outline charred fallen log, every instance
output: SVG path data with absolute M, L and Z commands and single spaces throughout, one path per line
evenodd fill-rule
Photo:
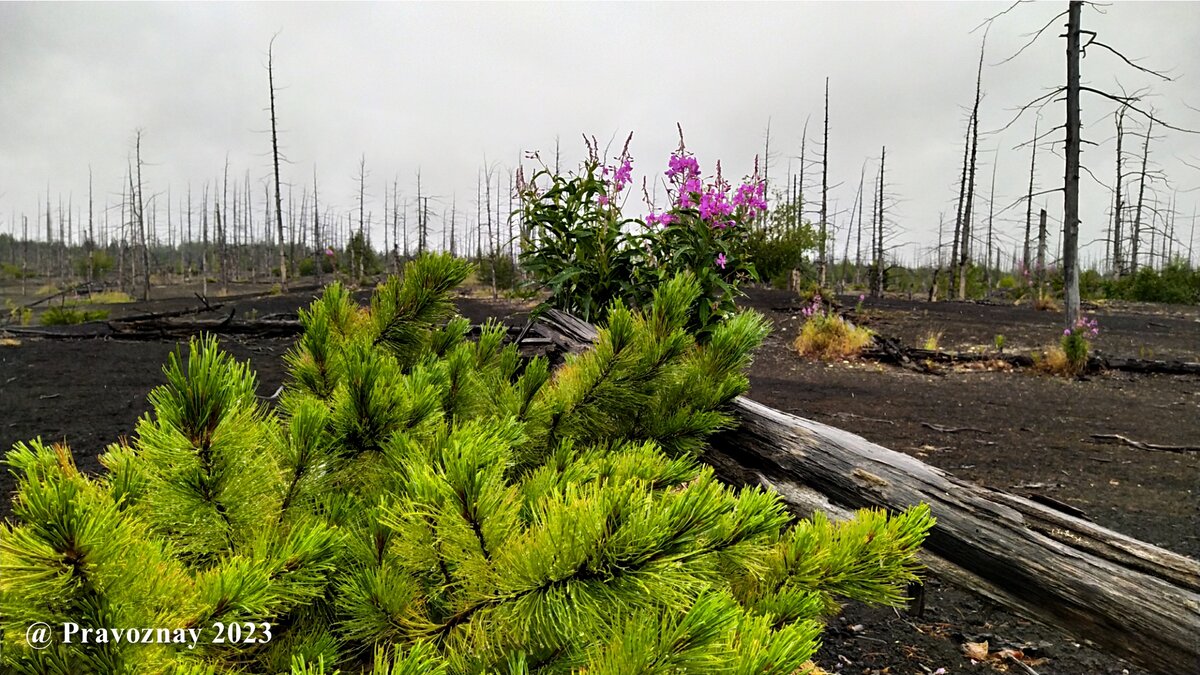
M 918 503 L 928 503 L 938 521 L 926 543 L 927 561 L 937 573 L 1024 616 L 1058 628 L 1100 648 L 1161 673 L 1198 672 L 1200 652 L 1200 562 L 1135 539 L 1023 497 L 968 483 L 907 455 L 879 446 L 851 433 L 776 410 L 741 397 L 732 407 L 740 426 L 715 437 L 705 458 L 724 478 L 738 484 L 761 484 L 775 488 L 799 514 L 819 509 L 844 518 L 857 508 L 876 507 L 899 510 Z M 551 310 L 542 317 L 536 330 L 562 349 L 578 352 L 597 336 L 594 327 L 572 316 Z
M 1034 358 L 1026 354 L 1007 354 L 995 352 L 982 353 L 930 350 L 904 346 L 898 339 L 877 336 L 874 346 L 862 352 L 862 357 L 899 366 L 911 370 L 927 371 L 929 363 L 945 364 L 1002 362 L 1014 367 L 1031 367 L 1035 365 Z M 1102 355 L 1093 355 L 1089 358 L 1087 372 L 1097 372 L 1112 370 L 1145 374 L 1200 375 L 1200 363 L 1180 361 L 1112 358 Z

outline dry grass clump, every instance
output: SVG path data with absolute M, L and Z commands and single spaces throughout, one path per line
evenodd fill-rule
M 840 316 L 818 312 L 809 317 L 802 327 L 793 344 L 794 348 L 800 355 L 815 358 L 833 360 L 855 357 L 873 341 L 872 333 L 868 329 L 853 325 Z
M 1065 351 L 1059 346 L 1053 345 L 1045 349 L 1040 358 L 1035 358 L 1034 365 L 1035 369 L 1048 374 L 1066 377 L 1076 377 L 1081 371 L 1077 364 L 1072 364 Z
M 126 293 L 119 291 L 104 291 L 90 294 L 87 299 L 88 304 L 120 304 L 131 303 L 135 301 L 133 297 Z
M 1062 311 L 1061 307 L 1057 301 L 1053 297 L 1047 296 L 1043 296 L 1034 300 L 1034 308 L 1038 311 L 1043 311 L 1058 312 Z

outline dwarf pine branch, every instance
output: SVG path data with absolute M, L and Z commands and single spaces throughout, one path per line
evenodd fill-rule
M 894 604 L 916 572 L 916 552 L 932 522 L 925 507 L 894 515 L 864 511 L 853 521 L 835 525 L 820 517 L 795 523 L 774 493 L 724 486 L 697 460 L 710 434 L 732 423 L 724 406 L 749 386 L 743 371 L 766 332 L 766 321 L 754 313 L 739 313 L 710 328 L 701 342 L 687 326 L 699 295 L 696 279 L 682 274 L 660 285 L 651 304 L 636 311 L 613 303 L 595 348 L 552 370 L 546 358 L 523 360 L 499 323 L 488 323 L 472 340 L 467 321 L 454 315 L 450 294 L 468 268 L 448 256 L 425 256 L 382 285 L 367 308 L 355 307 L 345 289 L 335 284 L 300 314 L 306 331 L 286 357 L 291 374 L 277 407 L 268 409 L 256 399 L 254 375 L 205 337 L 171 359 L 132 438 L 101 456 L 106 474 L 92 479 L 76 471 L 68 450 L 33 442 L 15 446 L 6 460 L 19 479 L 12 524 L 0 527 L 0 668 L 6 672 L 200 673 L 275 672 L 471 673 L 588 672 L 794 673 L 816 648 L 821 616 L 834 611 L 840 596 Z M 27 625 L 39 621 L 105 627 L 164 626 L 205 629 L 217 621 L 271 624 L 272 639 L 254 644 L 58 644 L 39 652 L 19 641 Z

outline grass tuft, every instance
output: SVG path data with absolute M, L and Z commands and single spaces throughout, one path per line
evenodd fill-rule
M 1045 296 L 1035 299 L 1033 304 L 1036 311 L 1062 312 L 1061 305 L 1052 297 Z
M 840 316 L 818 312 L 808 318 L 794 342 L 793 346 L 800 355 L 816 358 L 833 360 L 855 357 L 872 343 L 872 333 L 868 329 L 853 325 Z
M 922 341 L 922 349 L 929 351 L 940 351 L 940 341 L 943 336 L 943 331 L 928 332 Z

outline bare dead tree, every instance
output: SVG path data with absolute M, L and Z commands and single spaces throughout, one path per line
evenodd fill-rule
M 966 300 L 972 231 L 973 208 L 979 128 L 979 109 L 981 98 L 981 82 L 983 59 L 986 46 L 986 33 L 981 45 L 977 74 L 977 88 L 971 118 L 971 145 L 968 169 L 965 202 L 963 209 L 961 244 L 958 272 L 958 300 Z
M 828 166 L 829 112 L 829 78 L 826 76 L 825 85 L 824 128 L 822 150 L 822 195 L 820 219 L 820 286 L 825 287 L 828 261 L 827 256 L 827 240 L 828 234 L 827 230 L 828 202 Z
M 857 208 L 861 215 L 862 203 L 861 181 L 860 188 L 856 196 L 850 212 L 843 251 L 842 266 L 842 270 L 839 276 L 839 292 L 844 289 L 845 284 L 850 278 L 850 274 L 847 268 L 850 260 L 849 251 L 850 244 L 852 239 L 851 234 L 851 229 L 853 226 L 855 211 Z
M 142 267 L 143 279 L 142 300 L 150 300 L 150 269 L 149 242 L 147 241 L 144 208 L 142 170 L 143 163 L 140 154 L 140 144 L 143 132 L 139 128 L 135 133 L 135 148 L 137 183 L 131 187 L 131 195 L 135 193 L 136 207 L 135 212 L 142 249 Z
M 87 260 L 87 283 L 92 284 L 94 275 L 94 250 L 95 246 L 94 235 L 93 191 L 92 169 L 89 164 L 88 216 Z
M 482 216 L 483 198 L 482 183 L 483 171 L 477 172 L 477 207 L 476 230 L 476 265 L 482 264 L 483 255 L 482 242 Z M 556 138 L 556 173 L 558 164 L 558 144 Z
M 208 197 L 208 184 L 206 181 L 202 190 L 201 219 L 201 234 L 202 238 L 201 247 L 200 273 L 202 281 L 202 296 L 207 297 L 209 247 L 209 234 L 207 201 Z
M 405 197 L 404 206 L 401 214 L 402 224 L 403 254 L 406 259 L 409 257 L 409 241 L 407 224 L 408 206 L 408 201 Z
M 64 220 L 62 199 L 60 193 L 58 199 L 57 217 L 58 227 L 58 244 L 55 249 L 56 270 L 60 286 L 66 286 L 67 282 L 67 274 L 65 262 L 67 244 L 64 229 Z
M 884 232 L 883 228 L 884 220 L 884 191 L 886 147 L 882 148 L 875 202 L 873 224 L 874 259 L 872 272 L 870 276 L 870 291 L 873 298 L 881 298 L 886 288 L 886 269 L 884 263 Z
M 449 252 L 452 257 L 456 257 L 456 194 L 452 196 L 452 201 L 449 234 Z
M 765 140 L 763 166 L 763 175 L 764 195 L 769 195 L 769 174 L 770 152 L 770 134 L 771 118 L 768 117 L 765 135 Z M 760 216 L 759 226 L 765 228 L 768 221 L 765 210 Z
M 401 267 L 401 261 L 399 251 L 399 229 L 400 211 L 398 185 L 398 176 L 394 176 L 393 187 L 393 197 L 392 204 L 393 208 L 392 221 L 393 230 L 391 256 L 393 263 L 393 272 L 399 274 Z
M 186 223 L 186 243 L 183 247 L 182 256 L 185 281 L 190 282 L 193 275 L 192 269 L 193 225 L 193 208 L 191 187 L 189 181 L 187 190 Z
M 802 132 L 802 139 L 798 182 L 795 190 L 797 207 L 795 211 L 794 229 L 798 229 L 803 223 L 804 199 L 805 179 L 805 172 L 807 161 L 806 153 L 807 131 L 809 120 L 807 117 Z
M 1147 180 L 1148 152 L 1155 118 L 1150 117 L 1148 121 L 1144 141 L 1142 157 L 1142 165 L 1139 178 L 1139 187 L 1137 201 L 1134 214 L 1134 221 L 1131 234 L 1130 249 L 1131 258 L 1130 263 L 1130 272 L 1136 275 L 1140 260 L 1140 243 L 1142 236 L 1142 216 L 1144 209 L 1145 188 Z
M 22 263 L 21 267 L 22 271 L 21 278 L 22 282 L 21 287 L 22 296 L 27 295 L 28 263 L 28 249 L 29 245 L 28 226 L 28 218 L 22 213 Z
M 1027 203 L 1027 208 L 1023 244 L 1023 256 L 1022 261 L 1024 273 L 1029 274 L 1031 262 L 1031 236 L 1032 214 L 1032 202 L 1034 195 L 1034 186 L 1036 167 L 1037 135 L 1039 117 L 1035 121 L 1033 140 L 1031 144 L 1031 155 L 1029 181 L 1029 185 L 1026 199 Z
M 270 39 L 268 50 L 268 62 L 267 66 L 269 83 L 272 148 L 274 175 L 275 216 L 277 231 L 280 281 L 281 287 L 286 290 L 287 286 L 287 262 L 284 243 L 284 232 L 281 201 L 280 159 L 277 126 L 276 95 L 273 78 L 273 45 L 278 33 Z
M 489 244 L 489 256 L 491 272 L 491 287 L 493 299 L 497 297 L 497 287 L 496 268 L 497 254 L 495 242 L 493 235 L 493 228 L 491 204 L 491 187 L 492 167 L 487 167 L 485 171 L 485 181 L 486 219 L 487 233 Z
M 1189 236 L 1188 253 L 1188 261 L 1189 267 L 1195 268 L 1195 263 L 1193 257 L 1193 253 L 1195 238 L 1195 234 L 1197 215 L 1195 206 L 1194 205 Z
M 318 181 L 316 168 L 314 164 L 313 173 L 313 240 L 315 271 L 319 285 L 323 285 L 323 276 L 324 250 L 322 244 L 320 225 L 320 218 L 318 194 Z
M 951 277 L 947 285 L 947 300 L 949 298 L 958 276 L 957 272 L 960 246 L 963 232 L 962 228 L 967 182 L 968 164 L 970 157 L 970 147 L 974 120 L 973 116 L 968 118 L 968 123 L 963 147 L 964 151 L 959 184 L 960 189 L 956 207 L 956 215 L 949 268 Z
M 1176 127 L 1157 118 L 1153 111 L 1138 107 L 1139 96 L 1115 95 L 1080 83 L 1080 60 L 1084 50 L 1090 47 L 1104 50 L 1121 59 L 1127 66 L 1167 81 L 1172 79 L 1163 74 L 1136 64 L 1111 46 L 1099 41 L 1096 32 L 1081 29 L 1082 0 L 1072 0 L 1066 12 L 1057 15 L 1031 38 L 1029 42 L 1005 61 L 1013 59 L 1034 41 L 1054 22 L 1066 14 L 1068 18 L 1066 33 L 1060 36 L 1067 39 L 1067 83 L 1035 99 L 1021 108 L 1016 117 L 1040 102 L 1039 108 L 1060 94 L 1065 94 L 1067 113 L 1065 131 L 1064 220 L 1063 270 L 1066 301 L 1066 320 L 1068 328 L 1074 324 L 1079 316 L 1078 230 L 1079 226 L 1078 212 L 1081 143 L 1080 132 L 1080 95 L 1085 92 L 1106 98 L 1147 118 L 1151 123 L 1185 133 L 1197 133 L 1192 130 Z M 1135 271 L 1138 255 L 1131 249 L 1138 244 L 1136 236 L 1131 242 L 1130 270 Z M 1135 213 L 1134 230 L 1140 230 L 1139 213 Z M 1123 186 L 1118 185 L 1113 188 L 1119 192 Z M 1085 44 L 1082 39 L 1085 34 L 1088 38 Z
M 863 192 L 865 181 L 865 167 L 866 163 L 865 159 L 860 169 L 860 182 L 857 199 L 859 206 L 856 230 L 857 234 L 855 264 L 854 282 L 857 286 L 861 279 L 860 271 L 862 266 L 862 234 L 863 214 L 865 206 L 865 201 L 863 197 Z
M 1037 255 L 1037 277 L 1039 285 L 1039 297 L 1043 297 L 1045 292 L 1046 272 L 1047 236 L 1047 212 L 1043 207 L 1039 214 L 1038 248 Z
M 992 286 L 993 230 L 995 183 L 998 160 L 998 149 L 997 154 L 993 164 L 993 170 L 989 198 L 988 228 L 987 235 L 985 271 L 985 284 L 989 292 Z
M 421 171 L 418 166 L 417 175 L 417 197 L 418 219 L 418 243 L 417 254 L 421 255 L 425 253 L 427 235 L 425 213 L 425 199 L 423 196 L 421 178 Z
M 1079 0 L 1072 0 L 1069 5 L 1067 41 L 1067 80 L 1065 145 L 1066 163 L 1064 190 L 1064 214 L 1062 250 L 1066 325 L 1071 328 L 1078 322 L 1080 312 L 1077 256 L 1078 258 L 1080 142 L 1080 22 L 1083 3 Z
M 365 171 L 365 153 L 360 158 L 359 172 L 357 179 L 359 188 L 358 193 L 359 210 L 358 229 L 358 240 L 357 245 L 349 247 L 354 251 L 351 264 L 356 272 L 356 280 L 363 279 L 366 264 L 364 260 L 366 244 L 365 227 L 365 183 L 367 175 Z
M 1115 201 L 1112 219 L 1113 224 L 1111 233 L 1110 242 L 1112 253 L 1112 267 L 1113 273 L 1118 279 L 1123 274 L 1124 270 L 1122 243 L 1123 236 L 1122 229 L 1122 217 L 1125 206 L 1123 202 L 1123 154 L 1124 120 L 1126 112 L 1126 106 L 1120 106 L 1114 115 L 1116 128 L 1116 176 L 1114 186 L 1114 197 Z
M 508 230 L 508 256 L 509 264 L 515 272 L 516 267 L 516 258 L 514 248 L 514 232 L 513 228 L 514 208 L 513 200 L 515 195 L 513 183 L 513 171 L 511 168 L 508 173 L 509 184 L 508 185 L 508 205 L 507 214 L 505 218 Z M 514 288 L 517 280 L 516 273 L 511 275 Z
M 220 279 L 223 293 L 228 293 L 229 271 L 229 264 L 227 234 L 225 225 L 227 218 L 222 216 L 224 212 L 227 216 L 227 211 L 221 211 L 228 208 L 228 176 L 229 162 L 227 154 L 222 183 L 222 196 L 219 204 L 214 194 L 215 224 L 217 231 L 220 260 Z
M 295 209 L 294 196 L 294 186 L 289 185 L 289 204 L 287 238 L 287 252 L 286 261 L 288 269 L 288 274 L 294 277 L 296 273 L 295 267 L 295 249 L 297 238 L 296 234 L 297 230 L 297 213 L 304 213 L 303 204 L 307 199 L 306 186 L 302 191 L 302 207 L 299 212 Z

